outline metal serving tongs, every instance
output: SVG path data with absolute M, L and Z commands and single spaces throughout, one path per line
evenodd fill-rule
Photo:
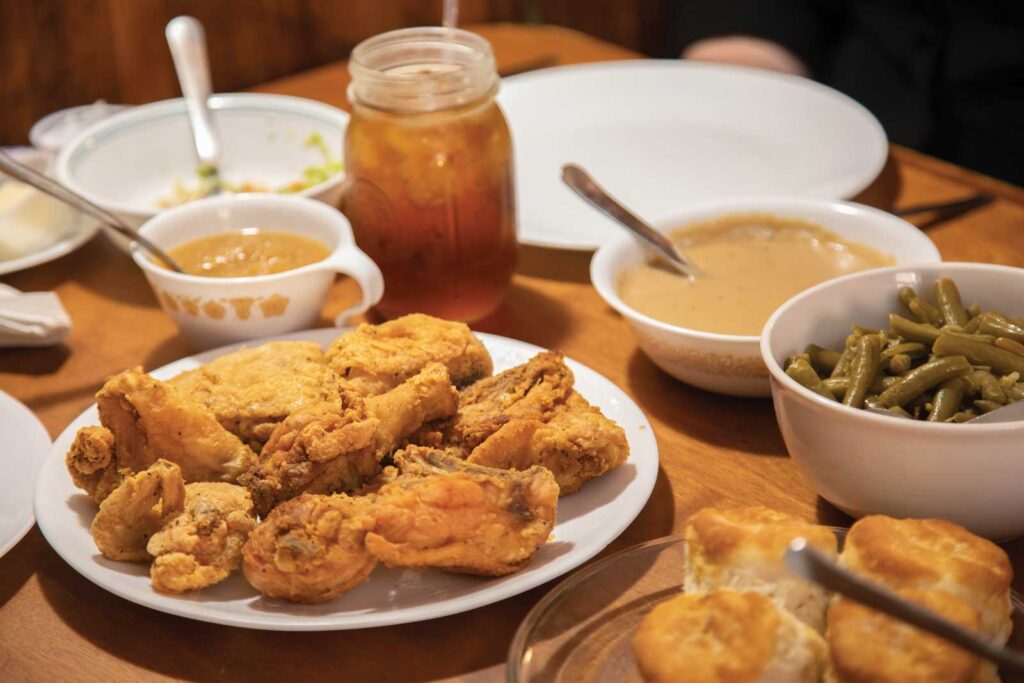
M 1017 677 L 1024 676 L 1024 656 L 1006 649 L 975 633 L 943 618 L 928 609 L 903 599 L 896 594 L 841 567 L 821 553 L 810 547 L 804 538 L 797 538 L 789 545 L 784 557 L 789 568 L 798 575 L 857 602 L 942 638 L 1000 666 L 1004 672 L 1013 674 Z
M 562 181 L 592 206 L 604 213 L 631 232 L 645 251 L 667 264 L 679 273 L 692 280 L 703 275 L 697 267 L 683 256 L 671 241 L 616 200 L 591 177 L 588 172 L 578 165 L 570 163 L 562 166 Z
M 143 236 L 116 216 L 95 204 L 58 182 L 13 159 L 0 148 L 0 171 L 5 173 L 57 199 L 74 208 L 92 216 L 132 241 L 136 242 L 143 248 L 160 259 L 172 270 L 180 273 L 184 272 L 178 263 L 158 246 Z

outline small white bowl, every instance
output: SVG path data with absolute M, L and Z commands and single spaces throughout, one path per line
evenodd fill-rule
M 967 304 L 978 302 L 986 309 L 1024 315 L 1024 269 L 974 263 L 949 263 L 934 265 L 886 268 L 857 273 L 819 285 L 794 297 L 776 311 L 764 327 L 760 349 L 771 376 L 772 394 L 777 418 L 789 453 L 823 498 L 855 517 L 879 513 L 897 517 L 944 518 L 961 524 L 973 532 L 999 541 L 1024 535 L 1024 422 L 985 424 L 942 424 L 901 419 L 855 409 L 821 398 L 787 376 L 782 367 L 788 355 L 803 350 L 808 343 L 839 349 L 852 325 L 888 328 L 888 313 L 902 311 L 897 293 L 900 286 L 911 285 L 924 297 L 933 300 L 931 287 L 937 277 L 953 277 Z
M 160 200 L 173 196 L 176 182 L 190 189 L 198 185 L 197 159 L 183 99 L 178 98 L 131 108 L 87 127 L 62 148 L 54 164 L 55 176 L 63 183 L 96 204 L 117 215 L 135 228 L 161 211 Z M 221 145 L 221 178 L 230 183 L 254 182 L 274 189 L 303 178 L 303 169 L 324 164 L 321 151 L 305 143 L 312 133 L 318 133 L 335 158 L 341 158 L 348 115 L 335 107 L 303 98 L 264 94 L 217 94 L 209 99 Z M 295 194 L 335 205 L 340 197 L 344 172 Z M 115 241 L 127 248 L 127 241 L 119 237 Z
M 267 194 L 238 194 L 202 199 L 168 210 L 145 223 L 139 232 L 165 250 L 195 239 L 217 233 L 255 227 L 268 230 L 287 231 L 315 239 L 327 245 L 333 252 L 323 261 L 276 274 L 239 278 L 214 278 L 180 274 L 156 265 L 148 253 L 135 246 L 132 257 L 144 272 L 161 306 L 176 322 L 184 335 L 195 348 L 202 349 L 313 327 L 319 319 L 323 303 L 337 273 L 349 275 L 358 282 L 362 291 L 361 302 L 338 315 L 335 324 L 341 325 L 350 317 L 363 312 L 380 300 L 384 290 L 383 278 L 377 265 L 355 245 L 349 222 L 339 211 L 322 203 L 301 197 Z
M 657 320 L 638 312 L 623 301 L 618 294 L 618 281 L 623 272 L 644 264 L 646 256 L 634 239 L 622 229 L 622 234 L 601 246 L 591 261 L 591 280 L 602 298 L 628 321 L 641 348 L 655 364 L 674 377 L 697 387 L 729 395 L 763 397 L 769 396 L 768 373 L 760 357 L 758 336 L 719 334 L 684 328 Z M 862 243 L 890 256 L 899 264 L 941 262 L 936 246 L 916 227 L 884 211 L 850 202 L 778 197 L 756 197 L 740 199 L 722 199 L 691 206 L 665 220 L 656 220 L 655 225 L 661 232 L 733 214 L 762 213 L 811 221 L 847 240 Z

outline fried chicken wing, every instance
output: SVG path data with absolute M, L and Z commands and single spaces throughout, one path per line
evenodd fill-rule
M 233 481 L 255 462 L 255 454 L 235 436 L 223 428 L 207 408 L 180 394 L 165 383 L 153 378 L 136 368 L 112 377 L 96 395 L 101 423 L 112 432 L 114 439 L 114 457 L 107 467 L 135 472 L 145 469 L 162 457 L 179 465 L 185 481 Z
M 254 348 L 243 349 L 221 356 L 198 368 L 184 373 L 167 382 L 181 394 L 207 407 L 225 428 L 259 451 L 267 440 L 274 428 L 290 414 L 309 406 L 337 400 L 340 391 L 338 376 L 328 365 L 318 343 L 299 341 L 270 342 Z
M 429 363 L 438 362 L 447 367 L 453 384 L 460 387 L 492 374 L 492 360 L 483 345 L 465 324 L 443 320 L 422 314 L 410 314 L 379 325 L 362 324 L 355 330 L 340 337 L 332 343 L 326 354 L 327 361 L 338 374 L 343 388 L 365 396 L 381 394 L 397 386 L 417 373 Z
M 185 488 L 180 469 L 175 463 L 160 459 L 144 471 L 128 476 L 102 503 L 92 522 L 90 531 L 97 547 L 104 556 L 112 560 L 145 562 L 152 558 L 146 549 L 150 537 L 158 531 L 165 521 L 182 511 L 185 499 Z
M 340 402 L 322 404 L 301 410 L 290 416 L 275 430 L 260 456 L 260 464 L 238 480 L 251 491 L 259 514 L 266 515 L 274 505 L 303 493 L 326 493 L 353 492 L 379 473 L 381 459 L 399 446 L 399 442 L 428 421 L 452 415 L 457 407 L 457 393 L 450 383 L 446 367 L 435 363 L 425 367 L 421 372 L 387 393 L 365 399 L 346 392 Z
M 369 576 L 377 562 L 364 546 L 366 513 L 369 498 L 353 498 L 343 495 L 326 496 L 306 494 L 279 505 L 256 528 L 243 548 L 243 572 L 249 583 L 266 596 L 300 603 L 313 604 L 330 600 L 360 584 Z
M 243 545 L 256 525 L 256 520 L 251 497 L 247 489 L 234 484 L 219 482 L 212 483 L 202 482 L 185 485 L 185 500 L 183 512 L 165 523 L 161 529 L 150 538 L 146 547 L 149 554 L 155 557 L 150 573 L 153 586 L 159 591 L 177 593 L 200 589 L 220 582 L 241 566 Z
M 563 495 L 576 491 L 588 480 L 602 475 L 623 463 L 628 456 L 629 450 L 624 431 L 573 389 L 574 379 L 561 354 L 549 351 L 538 354 L 526 363 L 476 383 L 461 392 L 459 409 L 455 417 L 445 423 L 431 427 L 435 432 L 423 431 L 414 438 L 418 444 L 461 449 L 469 462 L 492 467 L 518 469 L 539 465 L 553 471 Z
M 370 553 L 389 566 L 431 567 L 454 572 L 491 576 L 505 575 L 521 568 L 547 540 L 555 522 L 559 489 L 551 473 L 544 468 L 534 467 L 522 472 L 468 465 L 459 459 L 438 451 L 411 446 L 396 456 L 399 470 L 408 473 L 380 488 L 369 507 L 370 520 L 365 541 Z
M 97 503 L 102 502 L 120 483 L 123 478 L 122 474 L 114 464 L 114 436 L 110 430 L 99 426 L 90 426 L 79 429 L 65 458 L 66 466 L 75 485 L 84 490 Z
M 512 420 L 475 448 L 467 458 L 468 462 L 491 467 L 523 470 L 535 465 L 544 467 L 553 473 L 563 495 L 577 491 L 586 481 L 600 476 L 622 464 L 628 458 L 629 448 L 623 429 L 573 391 L 566 402 L 550 413 L 547 422 L 529 419 Z

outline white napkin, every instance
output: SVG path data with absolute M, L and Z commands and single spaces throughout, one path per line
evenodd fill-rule
M 42 292 L 22 293 L 11 287 L 0 285 L 0 347 L 32 347 L 56 345 L 65 339 L 70 330 L 71 320 L 56 294 L 52 292 Z

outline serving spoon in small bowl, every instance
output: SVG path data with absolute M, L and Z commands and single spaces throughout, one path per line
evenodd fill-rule
M 161 248 L 140 234 L 115 215 L 96 205 L 87 199 L 58 182 L 17 161 L 0 148 L 0 171 L 37 189 L 72 207 L 97 219 L 132 241 L 136 242 L 144 249 L 161 260 L 170 269 L 179 273 L 184 272 L 178 263 Z
M 666 237 L 625 207 L 594 180 L 587 171 L 577 164 L 569 163 L 562 166 L 562 181 L 591 205 L 611 218 L 629 231 L 648 254 L 665 263 L 678 273 L 691 280 L 703 275 L 699 269 L 681 253 L 675 245 Z

